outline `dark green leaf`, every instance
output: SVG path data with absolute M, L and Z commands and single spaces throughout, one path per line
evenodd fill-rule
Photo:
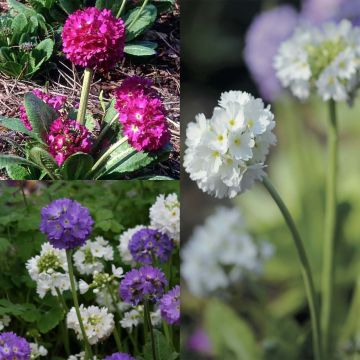
M 7 166 L 16 165 L 20 165 L 37 166 L 34 163 L 24 158 L 18 157 L 20 156 L 12 155 L 0 154 L 0 169 L 3 169 L 7 167 Z
M 50 154 L 44 149 L 36 146 L 31 149 L 29 155 L 30 153 L 30 158 L 44 171 L 52 178 L 54 178 L 56 170 L 58 170 L 58 166 L 56 162 Z
M 8 4 L 10 9 L 15 11 L 16 13 L 23 14 L 28 17 L 35 16 L 36 16 L 36 12 L 23 4 L 15 0 L 7 0 Z
M 80 8 L 81 6 L 81 1 L 79 0 L 59 0 L 60 5 L 63 10 L 68 14 L 70 14 L 74 12 Z
M 22 34 L 25 30 L 28 24 L 28 23 L 27 19 L 25 15 L 21 13 L 15 17 L 12 23 L 13 36 L 12 39 L 12 44 L 14 44 L 18 43 Z
M 171 10 L 171 9 L 175 3 L 175 0 L 153 0 L 153 4 L 157 7 L 159 13 L 164 12 Z
M 26 128 L 22 122 L 21 123 L 20 119 L 14 118 L 8 118 L 1 116 L 0 117 L 0 126 L 1 126 L 10 130 L 12 130 L 20 132 L 30 136 L 34 136 L 34 134 Z
M 124 52 L 130 55 L 137 56 L 151 56 L 156 54 L 155 50 L 157 46 L 157 44 L 153 42 L 147 41 L 141 41 L 137 42 L 132 42 L 128 44 L 125 45 Z
M 61 168 L 61 174 L 64 180 L 75 180 L 86 179 L 86 176 L 91 169 L 94 163 L 93 158 L 89 154 L 81 153 L 76 153 L 67 158 L 63 164 Z
M 157 355 L 157 359 L 160 360 L 165 360 L 176 359 L 178 358 L 178 354 L 174 353 L 174 351 L 171 347 L 163 334 L 159 331 L 155 329 L 154 328 L 155 350 Z M 143 355 L 145 360 L 153 360 L 152 349 L 152 345 L 151 341 L 149 341 L 145 344 L 144 349 L 144 353 Z
M 37 325 L 40 332 L 43 333 L 47 333 L 58 325 L 61 320 L 63 319 L 64 315 L 62 310 L 60 307 L 56 307 L 43 314 L 39 320 L 37 321 Z
M 49 60 L 53 52 L 54 46 L 54 41 L 50 39 L 45 39 L 38 44 L 32 52 L 32 54 L 36 60 L 37 63 L 39 63 L 43 60 Z
M 20 165 L 11 165 L 6 167 L 6 171 L 9 177 L 13 180 L 31 180 L 32 177 L 31 176 L 28 170 L 24 167 Z
M 11 244 L 8 239 L 4 238 L 0 238 L 0 253 L 4 253 L 10 248 Z

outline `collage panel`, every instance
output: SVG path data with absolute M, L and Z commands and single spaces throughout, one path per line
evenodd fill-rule
M 177 359 L 179 354 L 180 318 L 179 253 L 179 182 L 134 181 L 21 181 L 3 181 L 0 186 L 0 358 L 5 360 L 54 359 L 105 359 L 109 360 L 158 359 Z
M 181 37 L 182 55 L 182 177 L 181 182 L 182 224 L 181 270 L 182 280 L 182 358 L 189 360 L 348 360 L 358 358 L 360 349 L 359 220 L 359 163 L 360 103 L 358 93 L 360 85 L 360 2 L 348 0 L 292 0 L 276 1 L 242 0 L 197 1 L 183 0 Z

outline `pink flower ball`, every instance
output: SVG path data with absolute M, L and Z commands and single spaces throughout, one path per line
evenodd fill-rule
M 152 82 L 146 79 L 139 77 L 129 77 L 123 81 L 122 85 L 115 91 L 116 103 L 116 108 L 119 113 L 119 119 L 123 127 L 123 132 L 128 138 L 129 144 L 139 151 L 155 151 L 164 147 L 170 140 L 170 133 L 167 124 L 165 114 L 165 109 L 161 100 L 156 92 L 151 89 Z
M 67 101 L 67 97 L 66 96 L 58 95 L 55 96 L 50 94 L 45 93 L 39 89 L 35 89 L 31 92 L 44 102 L 49 105 L 57 111 L 62 112 L 64 109 Z M 26 113 L 25 107 L 23 105 L 19 107 L 20 119 L 26 128 L 30 131 L 32 130 L 32 127 L 30 122 Z
M 93 142 L 93 137 L 86 127 L 74 120 L 58 118 L 51 125 L 49 132 L 46 137 L 46 141 L 50 153 L 56 161 L 59 166 L 72 154 L 79 152 L 90 153 Z
M 108 9 L 100 10 L 94 7 L 90 7 L 83 10 L 79 10 L 70 15 L 66 21 L 62 32 L 63 50 L 69 60 L 75 64 L 85 67 L 107 71 L 113 67 L 123 57 L 123 53 L 125 41 L 125 26 L 123 20 L 115 18 Z

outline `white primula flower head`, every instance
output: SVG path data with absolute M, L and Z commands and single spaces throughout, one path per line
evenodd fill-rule
M 128 329 L 130 333 L 134 327 L 136 327 L 143 322 L 143 306 L 137 306 L 136 308 L 124 313 L 124 315 L 121 321 L 120 322 L 122 328 Z
M 257 244 L 250 235 L 246 232 L 242 217 L 238 209 L 232 209 L 221 207 L 216 210 L 214 214 L 207 218 L 204 225 L 196 228 L 188 242 L 184 247 L 181 254 L 182 260 L 182 275 L 192 293 L 197 296 L 205 296 L 209 294 L 225 288 L 247 276 L 258 276 L 262 272 L 264 260 L 272 255 L 272 246 L 267 243 Z
M 11 318 L 7 315 L 2 315 L 4 316 L 0 316 L 0 331 L 1 331 L 10 324 L 11 320 Z
M 37 292 L 40 298 L 44 297 L 49 290 L 53 296 L 57 296 L 57 289 L 61 293 L 70 289 L 70 280 L 69 278 L 67 262 L 65 250 L 55 249 L 50 243 L 43 243 L 40 254 L 28 260 L 26 267 L 30 276 L 37 284 Z
M 132 264 L 134 263 L 133 258 L 130 251 L 128 247 L 131 239 L 133 235 L 137 232 L 142 229 L 146 228 L 148 227 L 143 225 L 139 225 L 132 228 L 128 229 L 121 234 L 119 238 L 119 244 L 118 249 L 121 256 L 122 261 L 126 264 Z
M 351 101 L 360 83 L 360 28 L 354 27 L 347 19 L 339 23 L 325 23 L 318 28 L 310 25 L 302 25 L 295 31 L 293 36 L 282 44 L 274 60 L 274 64 L 277 75 L 283 86 L 290 89 L 295 96 L 303 100 L 308 98 L 313 88 L 324 101 L 332 100 L 337 101 Z
M 104 307 L 100 308 L 96 306 L 90 306 L 86 308 L 81 303 L 80 308 L 81 317 L 83 321 L 86 334 L 88 338 L 90 344 L 93 345 L 109 337 L 113 330 L 114 326 L 114 315 L 108 312 L 108 309 Z M 77 335 L 78 339 L 82 340 L 82 335 L 76 312 L 74 307 L 70 309 L 70 310 L 67 316 L 67 325 L 69 329 L 73 329 Z
M 46 348 L 43 346 L 36 343 L 30 343 L 31 352 L 30 359 L 33 360 L 37 359 L 41 357 L 47 356 L 48 352 Z
M 191 179 L 197 182 L 200 189 L 219 198 L 227 197 L 231 198 L 249 189 L 256 180 L 261 180 L 265 175 L 265 162 L 270 146 L 276 144 L 276 138 L 272 131 L 275 126 L 274 116 L 270 110 L 270 106 L 266 107 L 261 99 L 256 99 L 250 94 L 239 91 L 230 91 L 222 94 L 219 103 L 219 107 L 215 108 L 212 118 L 207 120 L 203 114 L 196 116 L 196 122 L 188 125 L 186 135 L 186 147 L 184 161 L 185 170 L 189 173 Z
M 89 289 L 89 284 L 84 281 L 85 280 L 80 280 L 79 283 L 79 288 L 80 294 L 85 294 Z
M 102 237 L 97 237 L 92 241 L 87 241 L 85 245 L 79 248 L 73 255 L 74 263 L 77 269 L 80 273 L 85 275 L 89 275 L 96 271 L 101 272 L 104 268 L 103 259 L 108 261 L 113 260 L 114 252 L 112 247 L 107 240 Z
M 162 194 L 158 196 L 155 202 L 150 209 L 150 214 L 151 226 L 161 232 L 166 234 L 178 244 L 180 240 L 180 203 L 177 194 L 173 193 L 166 196 L 167 195 Z
M 85 352 L 81 352 L 78 354 L 74 355 L 70 355 L 67 360 L 86 360 L 85 355 L 86 355 Z M 98 356 L 93 356 L 93 359 L 91 360 L 100 360 L 96 357 Z
M 96 297 L 95 300 L 98 305 L 107 307 L 111 312 L 115 312 L 116 307 L 118 311 L 122 312 L 126 311 L 131 308 L 131 305 L 127 303 L 121 301 L 119 297 L 117 296 L 114 297 L 110 292 L 113 288 L 115 293 L 116 290 L 117 292 L 118 286 L 118 281 L 114 281 L 110 286 L 102 288 L 99 292 L 96 293 Z M 115 305 L 114 300 L 118 301 Z

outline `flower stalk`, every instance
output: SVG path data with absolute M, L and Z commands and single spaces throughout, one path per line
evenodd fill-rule
M 93 75 L 93 70 L 89 68 L 85 68 L 84 76 L 82 88 L 80 102 L 79 108 L 77 116 L 77 120 L 81 125 L 85 125 L 86 119 L 85 119 L 89 96 Z
M 152 352 L 153 360 L 157 360 L 156 349 L 155 344 L 155 340 L 154 333 L 151 320 L 149 305 L 149 302 L 146 298 L 144 301 L 144 306 L 145 328 L 147 323 L 148 327 L 148 329 L 149 329 L 152 347 Z
M 301 270 L 304 280 L 305 286 L 310 312 L 313 340 L 314 356 L 316 360 L 322 360 L 322 350 L 320 332 L 320 324 L 318 303 L 316 298 L 314 282 L 309 260 L 305 250 L 303 241 L 292 217 L 288 209 L 279 194 L 270 181 L 266 176 L 263 180 L 263 184 L 277 205 L 282 214 L 287 225 L 292 235 L 301 265 Z
M 322 288 L 322 312 L 321 316 L 322 338 L 324 349 L 324 356 L 329 354 L 332 302 L 334 283 L 334 251 L 336 231 L 337 195 L 337 167 L 338 137 L 336 110 L 336 102 L 330 99 L 329 106 L 328 139 L 328 150 L 326 188 L 325 221 L 324 236 L 323 261 Z

